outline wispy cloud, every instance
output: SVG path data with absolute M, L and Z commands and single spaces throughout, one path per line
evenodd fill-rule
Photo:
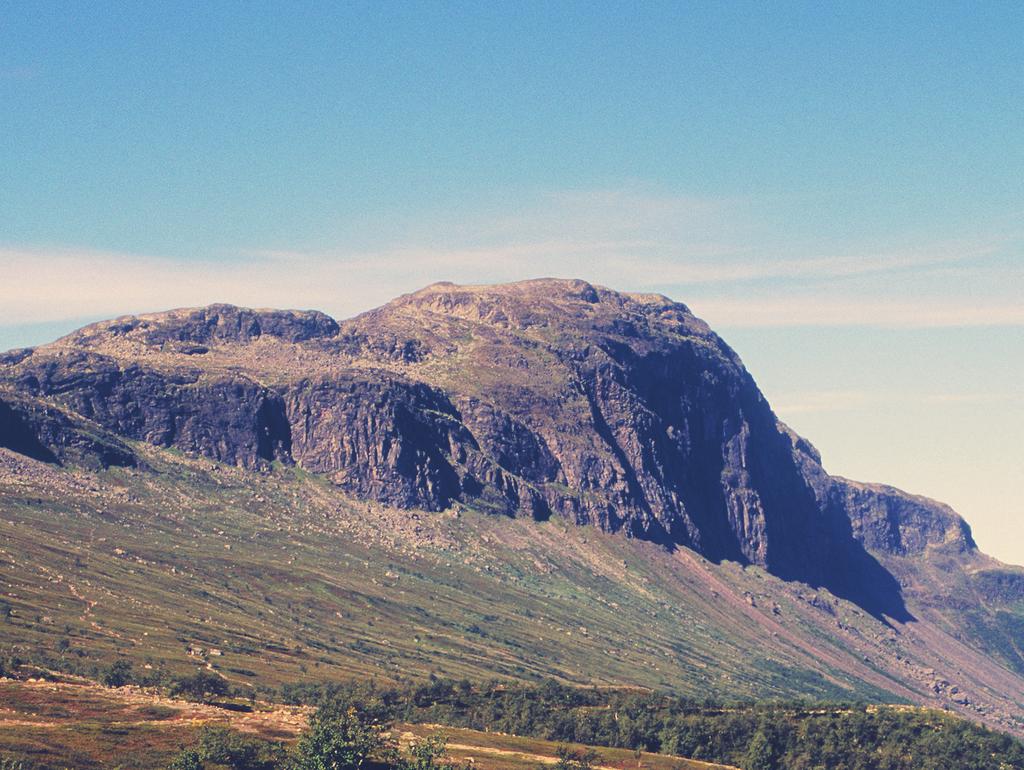
M 937 297 L 927 300 L 880 300 L 868 298 L 849 299 L 827 295 L 815 298 L 783 296 L 771 299 L 700 299 L 691 303 L 692 309 L 716 327 L 731 328 L 795 327 L 804 326 L 854 326 L 884 328 L 948 328 L 955 327 L 1024 326 L 1024 304 L 1007 301 L 994 302 L 984 298 L 961 298 Z
M 773 405 L 778 414 L 785 416 L 814 413 L 866 410 L 877 412 L 879 407 L 904 407 L 910 405 L 937 407 L 951 407 L 969 405 L 1016 403 L 1020 397 L 1008 392 L 946 392 L 934 393 L 856 390 L 818 390 L 791 393 Z
M 540 276 L 582 277 L 621 289 L 641 290 L 689 287 L 787 274 L 844 275 L 852 268 L 847 260 L 816 261 L 813 269 L 804 264 L 760 265 L 699 263 L 637 263 L 623 254 L 623 244 L 616 242 L 571 243 L 547 242 L 461 250 L 399 249 L 381 253 L 268 253 L 227 261 L 193 261 L 94 251 L 35 249 L 0 249 L 0 271 L 15 278 L 0 285 L 0 324 L 18 324 L 205 304 L 218 301 L 257 306 L 318 307 L 345 318 L 396 296 L 440 279 L 466 283 L 498 282 Z M 701 292 L 669 291 L 715 325 L 726 327 L 831 326 L 924 327 L 1024 325 L 1024 304 L 994 303 L 983 298 L 902 301 L 833 297 L 715 298 Z
M 725 327 L 827 325 L 919 327 L 1003 325 L 1024 325 L 1024 305 L 1005 298 L 948 291 L 913 299 L 872 290 L 887 285 L 887 276 L 903 276 L 926 270 L 963 271 L 1005 248 L 1007 238 L 993 237 L 926 244 L 907 249 L 868 248 L 839 255 L 776 253 L 760 247 L 750 202 L 655 194 L 638 188 L 551 193 L 523 206 L 497 206 L 467 215 L 447 215 L 372 246 L 293 250 L 243 249 L 225 259 L 179 259 L 70 248 L 0 247 L 0 271 L 13 278 L 0 285 L 0 324 L 8 325 L 120 314 L 222 301 L 254 306 L 315 307 L 344 318 L 432 282 L 491 283 L 542 276 L 579 277 L 624 290 L 661 291 L 686 302 L 713 324 Z M 876 282 L 851 292 L 851 280 Z

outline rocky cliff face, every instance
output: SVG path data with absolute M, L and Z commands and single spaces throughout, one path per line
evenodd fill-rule
M 228 374 L 207 378 L 201 370 L 185 368 L 170 371 L 121 362 L 109 356 L 71 349 L 52 356 L 33 356 L 27 359 L 15 384 L 19 393 L 54 400 L 73 412 L 118 436 L 205 455 L 222 462 L 250 467 L 289 456 L 289 432 L 281 396 L 243 376 Z
M 115 436 L 76 416 L 38 399 L 27 398 L 19 394 L 6 393 L 0 400 L 0 446 L 31 458 L 49 463 L 69 463 L 94 469 L 121 466 L 137 467 L 142 465 L 130 448 Z
M 396 506 L 441 510 L 460 502 L 507 515 L 558 516 L 673 547 L 689 547 L 714 560 L 730 559 L 761 565 L 778 575 L 830 588 L 878 613 L 905 616 L 896 581 L 870 553 L 916 554 L 932 546 L 974 549 L 967 526 L 947 508 L 888 488 L 854 484 L 827 476 L 813 448 L 782 426 L 733 351 L 684 306 L 662 297 L 622 294 L 580 282 L 547 280 L 492 287 L 435 285 L 341 324 L 319 313 L 248 310 L 225 306 L 121 319 L 88 327 L 50 346 L 8 355 L 0 366 L 0 444 L 67 463 L 90 453 L 84 445 L 74 456 L 56 450 L 65 443 L 52 420 L 16 418 L 4 403 L 15 398 L 44 401 L 107 434 L 199 454 L 254 469 L 279 460 L 324 475 L 353 494 Z

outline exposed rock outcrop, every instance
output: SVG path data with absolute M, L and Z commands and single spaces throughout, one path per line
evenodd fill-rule
M 73 333 L 66 338 L 66 342 L 79 346 L 87 346 L 114 338 L 139 341 L 145 344 L 159 346 L 178 343 L 199 344 L 221 342 L 248 343 L 265 335 L 295 343 L 315 338 L 334 336 L 338 331 L 338 323 L 325 314 L 317 311 L 254 310 L 225 304 L 216 304 L 204 308 L 179 310 L 143 316 L 129 316 L 90 325 Z
M 32 357 L 15 381 L 21 393 L 54 399 L 80 416 L 122 437 L 208 456 L 219 461 L 251 467 L 277 459 L 290 459 L 290 435 L 281 396 L 239 374 L 209 377 L 197 369 L 163 370 L 119 362 L 112 357 L 78 350 L 62 350 L 53 355 Z
M 0 392 L 0 446 L 42 462 L 79 465 L 92 468 L 106 468 L 112 466 L 139 466 L 140 462 L 129 446 L 98 426 L 37 399 L 28 398 L 21 394 Z
M 685 306 L 660 296 L 622 294 L 578 281 L 543 280 L 493 287 L 432 286 L 341 324 L 318 312 L 248 310 L 224 305 L 96 323 L 49 346 L 8 355 L 0 365 L 0 378 L 23 395 L 48 399 L 117 435 L 253 468 L 279 459 L 325 475 L 351 493 L 393 506 L 440 510 L 460 502 L 511 515 L 559 516 L 674 547 L 687 546 L 714 560 L 731 559 L 760 565 L 781 576 L 824 586 L 878 613 L 904 617 L 898 584 L 870 553 L 909 555 L 931 547 L 973 550 L 969 529 L 949 508 L 885 487 L 860 485 L 827 476 L 813 447 L 780 424 L 735 353 Z M 37 453 L 46 446 L 37 423 L 21 421 L 16 444 Z

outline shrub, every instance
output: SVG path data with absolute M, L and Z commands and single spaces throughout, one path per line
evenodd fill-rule
M 441 734 L 436 734 L 413 742 L 410 746 L 408 751 L 410 759 L 406 763 L 406 770 L 450 770 L 453 766 L 451 762 L 438 762 L 446 757 L 447 737 Z
M 127 658 L 119 658 L 104 671 L 101 677 L 101 683 L 108 687 L 120 687 L 130 683 L 132 680 L 132 664 Z
M 360 770 L 372 754 L 383 760 L 393 760 L 396 754 L 395 747 L 382 725 L 373 722 L 352 708 L 341 712 L 330 709 L 320 708 L 314 716 L 309 728 L 300 740 L 296 752 L 294 770 Z
M 194 675 L 177 679 L 171 687 L 171 695 L 183 697 L 189 700 L 200 702 L 207 702 L 213 698 L 227 694 L 230 689 L 228 682 L 218 675 L 200 668 Z
M 169 766 L 167 770 L 203 770 L 208 767 L 227 768 L 231 770 L 277 770 L 285 766 L 285 751 L 280 744 L 267 742 L 245 736 L 223 727 L 205 727 L 200 733 L 197 745 L 183 750 L 176 756 Z

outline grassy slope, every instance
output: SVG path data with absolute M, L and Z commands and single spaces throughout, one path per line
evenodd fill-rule
M 392 511 L 347 498 L 322 480 L 288 468 L 261 475 L 139 446 L 158 473 L 117 470 L 96 474 L 58 469 L 0 453 L 0 597 L 14 612 L 0 623 L 0 649 L 29 658 L 44 652 L 81 664 L 112 661 L 117 654 L 180 674 L 207 663 L 240 687 L 372 675 L 390 679 L 434 673 L 451 677 L 536 679 L 550 675 L 569 682 L 638 685 L 720 697 L 808 696 L 948 703 L 933 692 L 932 678 L 954 677 L 957 664 L 971 663 L 959 681 L 987 711 L 973 714 L 1013 729 L 1014 706 L 1024 698 L 1002 668 L 968 651 L 932 623 L 890 629 L 853 606 L 798 584 L 784 584 L 759 570 L 710 564 L 687 551 L 669 554 L 653 546 L 557 522 L 512 521 L 466 510 L 437 514 Z
M 211 707 L 171 700 L 134 688 L 109 689 L 83 683 L 21 682 L 0 680 L 0 757 L 30 761 L 34 766 L 85 770 L 102 767 L 141 770 L 163 768 L 181 748 L 194 743 L 198 730 L 206 724 L 226 726 L 268 740 L 292 740 L 305 724 L 305 715 L 297 709 L 263 707 L 253 714 L 238 714 Z

